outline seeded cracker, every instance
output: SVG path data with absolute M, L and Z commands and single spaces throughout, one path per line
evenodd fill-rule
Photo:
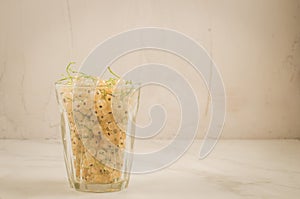
M 74 177 L 76 181 L 90 183 L 110 183 L 117 182 L 123 173 L 119 170 L 123 167 L 123 151 L 125 147 L 126 135 L 124 130 L 127 123 L 127 106 L 124 102 L 126 97 L 126 93 L 122 95 L 113 96 L 115 87 L 118 80 L 112 78 L 106 81 L 88 77 L 83 75 L 79 77 L 71 77 L 70 73 L 78 73 L 72 70 L 69 65 L 66 70 L 70 78 L 63 78 L 62 81 L 69 81 L 66 85 L 61 88 L 60 95 L 63 102 L 63 108 L 67 115 L 70 132 L 73 157 L 73 162 L 75 170 Z M 113 113 L 112 102 L 114 99 L 116 103 Z

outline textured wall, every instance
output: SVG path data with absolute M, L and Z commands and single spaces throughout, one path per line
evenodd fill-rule
M 229 0 L 225 1 L 191 0 L 167 0 L 161 1 L 147 0 L 109 1 L 91 0 L 87 1 L 37 0 L 0 0 L 0 138 L 59 138 L 58 114 L 53 83 L 64 70 L 66 64 L 71 60 L 80 63 L 97 44 L 112 35 L 131 28 L 146 26 L 155 26 L 171 28 L 184 33 L 193 38 L 205 47 L 218 65 L 223 76 L 228 95 L 227 104 L 228 109 L 223 138 L 300 138 L 300 0 L 257 0 L 249 1 Z M 194 73 L 189 65 L 173 55 L 147 51 L 129 55 L 120 60 L 114 65 L 123 66 L 122 68 L 113 67 L 120 73 L 124 72 L 133 65 L 154 61 L 171 65 L 184 74 L 197 92 L 202 118 L 198 136 L 203 136 L 209 117 L 207 92 L 202 81 Z M 167 105 L 166 109 L 178 113 L 175 103 L 166 101 L 169 94 L 165 93 L 151 97 L 145 92 L 145 103 L 161 101 Z M 168 138 L 175 132 L 179 118 L 171 113 L 164 133 L 159 138 Z M 147 114 L 141 114 L 141 122 L 147 121 Z

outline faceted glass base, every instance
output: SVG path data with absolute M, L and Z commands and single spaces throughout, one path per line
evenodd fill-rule
M 78 183 L 74 183 L 74 187 L 77 191 L 90 192 L 114 192 L 122 190 L 128 187 L 128 181 L 122 181 L 124 182 L 120 182 L 108 184 L 94 184 Z

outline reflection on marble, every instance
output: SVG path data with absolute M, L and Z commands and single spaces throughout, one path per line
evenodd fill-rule
M 220 141 L 215 150 L 207 159 L 201 160 L 197 159 L 200 141 L 196 141 L 190 149 L 183 157 L 170 167 L 155 173 L 143 175 L 133 175 L 128 189 L 124 191 L 113 193 L 98 194 L 77 192 L 69 188 L 63 161 L 61 142 L 54 140 L 0 140 L 0 199 L 53 198 L 57 199 L 95 198 L 103 197 L 108 198 L 173 198 L 218 198 L 222 199 L 251 198 L 293 199 L 299 198 L 300 192 L 300 140 L 257 140 L 253 141 L 243 140 L 228 140 Z M 137 149 L 142 146 L 149 151 L 157 148 L 163 141 L 159 143 L 137 143 Z

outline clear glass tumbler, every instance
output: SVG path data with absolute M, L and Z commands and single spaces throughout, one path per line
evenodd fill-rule
M 86 85 L 74 85 L 56 84 L 56 93 L 61 115 L 61 131 L 64 150 L 64 155 L 68 178 L 70 186 L 80 191 L 101 192 L 107 192 L 118 191 L 127 187 L 129 181 L 132 162 L 132 156 L 135 128 L 135 119 L 139 102 L 139 90 L 137 85 L 127 83 L 113 88 L 108 85 L 100 85 L 94 86 Z

